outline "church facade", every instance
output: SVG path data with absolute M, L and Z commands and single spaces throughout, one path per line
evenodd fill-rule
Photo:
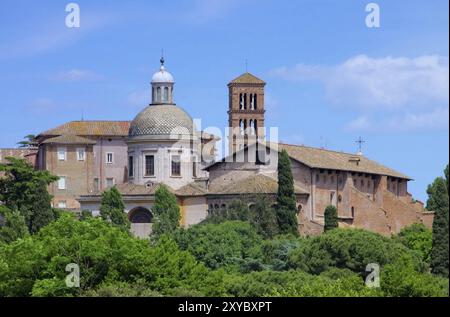
M 418 222 L 431 226 L 433 214 L 425 211 L 422 203 L 412 199 L 407 188 L 410 177 L 371 160 L 362 155 L 267 141 L 265 135 L 264 81 L 249 73 L 245 73 L 228 83 L 229 95 L 228 119 L 230 131 L 228 143 L 231 155 L 216 162 L 216 136 L 197 130 L 189 113 L 175 103 L 174 94 L 175 82 L 171 73 L 166 70 L 163 58 L 160 69 L 153 76 L 151 84 L 151 102 L 131 121 L 73 121 L 41 133 L 37 136 L 36 168 L 45 169 L 61 178 L 48 188 L 54 197 L 53 203 L 55 207 L 77 211 L 90 210 L 95 214 L 99 213 L 101 194 L 105 189 L 115 186 L 122 193 L 133 232 L 138 236 L 144 237 L 149 234 L 153 220 L 152 209 L 157 185 L 163 183 L 177 196 L 182 216 L 181 224 L 186 227 L 200 222 L 209 214 L 226 209 L 229 203 L 235 199 L 245 200 L 251 208 L 260 195 L 267 195 L 275 201 L 277 190 L 277 163 L 278 151 L 286 150 L 290 157 L 294 179 L 298 212 L 299 232 L 304 235 L 317 234 L 323 231 L 325 207 L 329 205 L 337 206 L 340 226 L 363 228 L 386 235 L 398 232 L 404 226 Z

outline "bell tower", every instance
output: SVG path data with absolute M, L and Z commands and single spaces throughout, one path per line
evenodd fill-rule
M 229 92 L 229 108 L 228 112 L 229 118 L 229 154 L 236 152 L 246 146 L 259 141 L 263 141 L 265 137 L 264 132 L 265 121 L 264 96 L 264 90 L 266 83 L 262 80 L 247 72 L 233 80 L 228 84 Z

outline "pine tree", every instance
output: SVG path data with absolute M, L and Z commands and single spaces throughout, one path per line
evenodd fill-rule
M 255 204 L 251 207 L 250 214 L 250 221 L 252 225 L 257 231 L 261 235 L 265 238 L 269 239 L 274 237 L 278 232 L 278 227 L 277 216 L 275 210 L 270 206 L 270 202 L 266 196 L 257 197 Z
M 169 234 L 175 231 L 179 226 L 181 218 L 180 209 L 177 203 L 177 200 L 175 195 L 169 191 L 168 187 L 164 185 L 159 185 L 155 193 L 155 203 L 152 209 L 155 218 L 154 223 L 152 228 L 153 234 L 157 237 L 165 233 Z
M 298 235 L 298 226 L 296 202 L 294 188 L 294 184 L 289 155 L 284 149 L 278 154 L 278 183 L 277 206 L 277 220 L 280 233 L 285 234 L 290 234 Z
M 327 231 L 333 229 L 338 228 L 338 217 L 337 210 L 335 206 L 330 205 L 326 207 L 324 214 L 324 220 L 325 222 L 324 226 L 324 230 Z
M 124 229 L 128 230 L 130 226 L 130 223 L 125 212 L 125 206 L 123 201 L 122 196 L 115 186 L 109 190 L 103 191 L 100 209 L 100 216 L 105 220 L 110 221 L 114 225 Z
M 448 277 L 449 269 L 449 206 L 448 183 L 444 178 L 438 176 L 432 184 L 428 186 L 427 193 L 429 197 L 427 201 L 427 209 L 435 212 L 433 223 L 433 235 L 431 257 L 431 262 L 430 264 L 432 273 Z
M 37 188 L 33 195 L 33 203 L 31 207 L 31 215 L 29 219 L 29 229 L 30 233 L 35 233 L 39 231 L 43 227 L 55 220 L 55 214 L 52 208 L 51 204 L 52 196 L 48 193 L 45 182 L 41 182 Z

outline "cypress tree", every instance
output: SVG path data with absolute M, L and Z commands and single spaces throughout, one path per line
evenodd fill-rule
M 103 219 L 109 221 L 114 225 L 119 227 L 123 229 L 129 229 L 130 223 L 125 212 L 125 206 L 123 201 L 122 196 L 115 186 L 109 190 L 103 191 L 100 209 L 100 214 Z
M 29 229 L 30 233 L 35 233 L 39 231 L 43 227 L 47 225 L 55 219 L 55 214 L 51 206 L 52 196 L 48 192 L 46 187 L 46 183 L 42 181 L 37 187 L 35 192 L 33 194 L 33 200 L 31 208 L 31 214 L 29 218 Z
M 158 237 L 162 234 L 167 233 L 169 234 L 175 231 L 179 226 L 181 217 L 180 210 L 179 205 L 178 207 L 176 196 L 170 192 L 167 186 L 163 185 L 159 185 L 155 193 L 155 203 L 152 209 L 155 219 L 152 229 L 154 235 Z
M 332 229 L 338 228 L 338 219 L 337 208 L 334 206 L 330 205 L 326 207 L 324 214 L 324 221 L 325 219 L 324 230 L 327 231 L 328 231 Z
M 430 264 L 432 273 L 446 277 L 448 277 L 449 269 L 449 206 L 448 183 L 444 178 L 438 176 L 432 184 L 428 186 L 427 193 L 429 197 L 427 201 L 427 209 L 435 212 L 433 223 L 433 234 L 431 256 L 431 262 Z
M 277 205 L 277 220 L 280 233 L 285 234 L 291 234 L 298 235 L 298 226 L 296 202 L 294 188 L 294 184 L 289 155 L 284 149 L 278 154 L 278 182 Z

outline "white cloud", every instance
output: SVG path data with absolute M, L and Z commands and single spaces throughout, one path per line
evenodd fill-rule
M 347 124 L 344 129 L 354 131 L 360 130 L 371 131 L 404 131 L 430 129 L 448 129 L 449 88 L 449 62 L 448 57 L 433 55 L 425 55 L 414 58 L 398 57 L 371 58 L 365 55 L 358 55 L 334 66 L 309 65 L 299 64 L 290 68 L 285 66 L 270 71 L 273 76 L 294 82 L 317 81 L 323 84 L 327 100 L 332 104 L 343 108 L 347 108 L 357 112 L 359 116 Z
M 326 91 L 326 95 L 331 102 L 347 107 L 375 109 L 383 108 L 392 110 L 414 106 L 426 106 L 430 103 L 443 103 L 448 104 L 449 96 L 448 88 L 449 82 L 449 67 L 448 58 L 436 55 L 426 55 L 415 58 L 399 57 L 372 58 L 365 55 L 357 55 L 338 65 L 329 67 L 325 66 L 299 64 L 291 68 L 281 67 L 274 70 L 270 73 L 277 77 L 292 81 L 317 80 L 323 83 Z
M 368 132 L 373 131 L 396 132 L 405 132 L 417 130 L 440 130 L 449 128 L 449 109 L 444 107 L 439 107 L 427 112 L 423 112 L 415 113 L 409 112 L 383 118 L 376 117 L 361 116 L 351 121 L 346 125 L 345 129 L 349 131 L 364 131 Z
M 102 79 L 102 76 L 99 75 L 93 71 L 89 70 L 76 69 L 72 69 L 67 71 L 61 72 L 53 76 L 52 77 L 51 79 L 58 81 L 68 82 L 85 81 L 90 81 Z
M 390 130 L 403 130 L 405 131 L 421 129 L 448 129 L 449 125 L 449 108 L 435 108 L 431 112 L 415 113 L 408 113 L 403 116 L 394 118 L 388 121 L 387 126 Z

